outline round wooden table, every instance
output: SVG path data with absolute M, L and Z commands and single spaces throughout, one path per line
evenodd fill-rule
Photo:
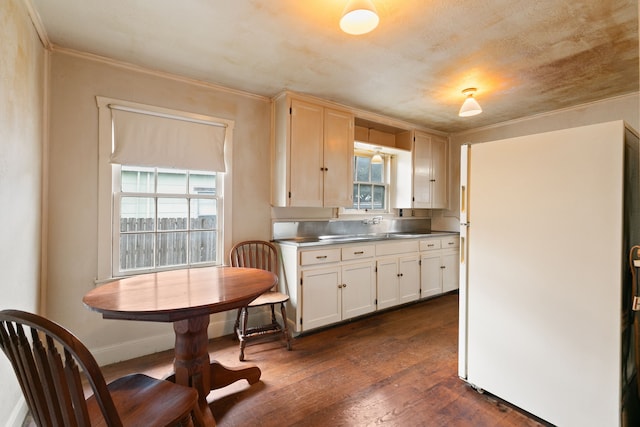
M 230 384 L 244 378 L 252 385 L 260 379 L 261 372 L 257 366 L 234 369 L 223 366 L 209 357 L 207 328 L 210 320 L 210 314 L 243 307 L 278 283 L 277 276 L 269 271 L 249 268 L 225 267 L 208 267 L 176 270 L 138 275 L 113 281 L 95 288 L 83 296 L 83 303 L 89 308 L 102 314 L 104 319 L 113 319 L 164 322 L 172 322 L 174 326 L 175 344 L 174 375 L 169 378 L 178 383 L 198 389 L 201 409 L 208 425 L 216 425 L 206 399 L 210 391 Z

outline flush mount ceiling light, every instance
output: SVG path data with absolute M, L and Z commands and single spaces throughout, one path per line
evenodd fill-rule
M 476 115 L 482 113 L 482 109 L 478 102 L 473 98 L 474 93 L 478 90 L 475 88 L 468 88 L 461 91 L 467 97 L 464 102 L 459 111 L 459 117 L 468 117 Z
M 340 21 L 340 28 L 346 33 L 353 35 L 359 35 L 368 33 L 377 27 L 379 20 L 376 9 L 371 0 L 349 0 L 343 12 L 343 15 Z

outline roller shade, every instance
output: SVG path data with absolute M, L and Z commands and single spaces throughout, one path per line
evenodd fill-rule
M 218 172 L 225 172 L 224 148 L 226 125 L 183 117 L 177 117 L 149 112 L 139 111 L 113 105 L 110 105 L 113 123 L 113 141 L 111 163 L 141 166 L 147 166 Z

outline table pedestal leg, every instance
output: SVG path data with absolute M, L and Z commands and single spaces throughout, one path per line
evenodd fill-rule
M 175 340 L 175 352 L 174 367 L 175 383 L 196 388 L 198 392 L 200 406 L 206 425 L 215 426 L 216 422 L 208 405 L 206 398 L 210 391 L 210 362 L 208 350 L 208 338 L 207 329 L 209 322 L 209 314 L 180 321 L 174 322 Z
M 240 368 L 228 368 L 215 361 L 210 361 L 208 350 L 208 338 L 207 329 L 209 322 L 209 315 L 206 315 L 174 322 L 175 342 L 174 375 L 167 379 L 173 380 L 178 384 L 189 386 L 197 389 L 199 397 L 200 407 L 207 425 L 216 426 L 215 420 L 206 399 L 210 391 L 224 387 L 242 379 L 246 379 L 250 385 L 258 382 L 261 376 L 261 371 L 257 366 L 251 365 Z
M 232 368 L 226 367 L 214 360 L 210 365 L 210 374 L 211 382 L 210 386 L 211 390 L 222 388 L 235 382 L 242 379 L 246 379 L 249 384 L 254 384 L 259 381 L 261 374 L 261 370 L 256 366 L 252 365 L 240 368 Z

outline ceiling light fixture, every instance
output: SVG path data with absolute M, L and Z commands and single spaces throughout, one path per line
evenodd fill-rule
M 349 0 L 345 7 L 340 23 L 340 28 L 346 33 L 353 35 L 359 35 L 368 33 L 377 27 L 379 20 L 376 9 L 371 0 Z
M 373 156 L 372 155 L 371 162 L 373 164 L 379 164 L 383 163 L 383 158 L 378 149 Z
M 482 109 L 478 102 L 473 97 L 474 93 L 478 90 L 475 88 L 468 88 L 461 91 L 467 97 L 464 102 L 459 111 L 459 117 L 468 117 L 476 115 L 482 113 Z

